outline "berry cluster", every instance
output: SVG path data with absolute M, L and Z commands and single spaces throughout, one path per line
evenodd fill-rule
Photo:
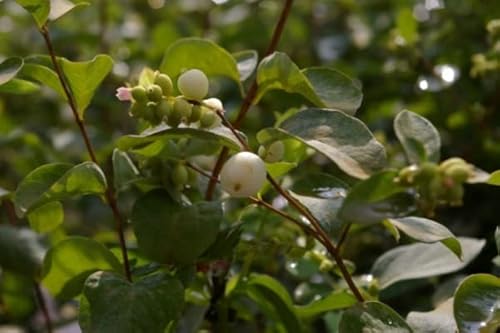
M 174 88 L 171 78 L 165 73 L 155 72 L 152 84 L 142 85 L 140 84 L 130 88 L 132 103 L 130 109 L 130 113 L 133 117 L 145 120 L 153 125 L 157 125 L 163 122 L 172 127 L 177 127 L 182 123 L 186 125 L 193 125 L 202 128 L 211 128 L 220 125 L 220 120 L 215 111 L 223 112 L 223 107 L 222 103 L 219 99 L 215 98 L 204 99 L 208 93 L 209 84 L 208 79 L 204 73 L 197 69 L 190 69 L 179 76 L 177 83 L 177 88 L 182 95 L 174 96 Z
M 411 187 L 415 187 L 419 195 L 419 199 L 423 206 L 429 211 L 433 210 L 438 204 L 449 204 L 453 206 L 461 205 L 464 192 L 464 184 L 469 178 L 473 176 L 474 168 L 461 158 L 450 158 L 439 164 L 428 162 L 423 163 L 419 166 L 413 165 L 405 168 L 400 171 L 398 178 L 400 184 Z

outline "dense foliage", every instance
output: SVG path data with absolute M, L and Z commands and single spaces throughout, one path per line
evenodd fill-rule
M 84 332 L 381 332 L 497 332 L 500 328 L 500 232 L 496 210 L 500 177 L 500 71 L 500 5 L 494 1 L 392 0 L 370 1 L 214 0 L 144 1 L 8 0 L 0 2 L 0 250 L 0 324 L 41 332 L 79 328 Z

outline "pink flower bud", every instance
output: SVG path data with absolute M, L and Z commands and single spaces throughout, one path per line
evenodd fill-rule
M 120 87 L 116 90 L 116 94 L 115 96 L 121 101 L 132 101 L 131 89 L 126 87 Z

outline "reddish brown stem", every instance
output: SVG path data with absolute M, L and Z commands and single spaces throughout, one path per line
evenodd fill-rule
M 41 311 L 44 318 L 46 330 L 47 333 L 51 333 L 53 332 L 52 323 L 44 297 L 39 283 L 38 282 L 34 282 L 33 284 L 36 298 Z
M 43 26 L 40 31 L 45 41 L 51 60 L 68 102 L 81 135 L 83 139 L 88 153 L 92 162 L 98 165 L 96 155 L 88 134 L 82 119 L 78 113 L 74 97 L 67 83 L 61 67 L 57 60 L 50 36 L 47 26 Z M 125 222 L 119 210 L 115 194 L 111 186 L 109 180 L 105 195 L 106 199 L 109 205 L 112 210 L 116 225 L 124 266 L 125 275 L 128 280 L 132 282 L 132 277 L 129 264 L 128 256 L 124 234 L 124 228 Z

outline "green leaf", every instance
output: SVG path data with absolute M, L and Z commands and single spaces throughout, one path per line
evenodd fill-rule
M 131 283 L 112 273 L 99 271 L 89 276 L 85 283 L 82 300 L 85 305 L 79 320 L 82 332 L 89 332 L 112 333 L 116 332 L 125 333 L 145 332 L 162 333 L 170 322 L 176 320 L 182 311 L 184 300 L 184 292 L 182 284 L 178 279 L 161 274 L 150 275 L 138 281 Z
M 455 318 L 458 328 L 461 333 L 488 332 L 496 332 L 500 325 L 500 278 L 489 274 L 476 274 L 470 276 L 463 280 L 455 292 L 453 309 Z
M 206 145 L 212 145 L 214 144 L 224 146 L 234 150 L 241 150 L 242 147 L 238 140 L 234 135 L 227 127 L 221 126 L 215 127 L 211 129 L 202 129 L 187 127 L 182 127 L 172 128 L 164 124 L 151 128 L 138 135 L 128 135 L 120 138 L 117 143 L 118 148 L 125 151 L 127 150 L 141 148 L 159 140 L 167 139 L 192 138 L 203 140 Z
M 358 183 L 349 191 L 347 196 L 344 201 L 338 215 L 341 219 L 352 223 L 367 224 L 372 224 L 380 222 L 387 218 L 402 217 L 415 210 L 414 196 L 406 192 L 406 189 L 394 181 L 397 175 L 397 171 L 388 170 L 378 173 L 365 180 Z
M 15 0 L 20 5 L 32 15 L 35 20 L 38 27 L 41 28 L 47 21 L 50 10 L 50 6 L 51 4 L 49 0 Z
M 114 149 L 112 157 L 113 170 L 114 182 L 114 187 L 117 192 L 122 191 L 128 187 L 128 186 L 136 181 L 142 179 L 139 171 L 130 158 L 127 153 L 124 152 L 117 149 Z
M 39 91 L 40 87 L 36 84 L 32 82 L 20 79 L 15 78 L 2 85 L 0 85 L 0 93 L 15 94 L 21 95 L 22 94 L 30 94 Z
M 498 170 L 494 172 L 489 176 L 489 178 L 487 182 L 488 184 L 493 185 L 500 186 L 500 170 Z
M 429 120 L 415 113 L 406 110 L 399 113 L 394 120 L 394 130 L 406 153 L 408 160 L 412 163 L 418 164 L 424 161 L 439 162 L 440 158 L 441 139 L 437 130 Z
M 37 278 L 46 251 L 45 247 L 42 243 L 37 234 L 26 228 L 18 228 L 8 225 L 0 224 L 0 267 L 32 278 Z
M 418 217 L 406 217 L 404 218 L 400 218 L 390 219 L 390 222 L 410 237 L 421 242 L 430 243 L 440 242 L 447 247 L 460 259 L 462 254 L 460 244 L 455 236 L 443 225 L 429 219 Z
M 220 202 L 198 202 L 189 206 L 182 206 L 172 200 L 166 192 L 161 190 L 149 192 L 137 200 L 132 211 L 131 219 L 139 247 L 146 256 L 160 263 L 175 263 L 188 264 L 194 262 L 216 239 L 219 229 L 219 225 L 222 219 L 222 210 Z
M 413 13 L 412 8 L 405 7 L 400 9 L 397 14 L 396 19 L 396 24 L 399 34 L 405 39 L 406 43 L 410 44 L 414 44 L 418 39 L 418 24 Z
M 382 303 L 374 301 L 370 301 L 368 302 L 360 303 L 344 312 L 339 323 L 339 333 L 354 333 L 377 332 L 406 333 L 414 332 L 412 330 L 400 315 L 388 306 Z
M 353 115 L 360 106 L 362 101 L 363 95 L 359 85 L 349 77 L 342 73 L 333 69 L 321 67 L 305 68 L 302 73 L 307 77 L 315 92 L 322 102 L 325 107 L 336 109 L 346 112 L 348 114 Z
M 236 292 L 240 294 L 243 294 L 253 300 L 261 310 L 278 324 L 284 326 L 284 332 L 302 332 L 301 325 L 294 308 L 293 302 L 286 289 L 282 286 L 280 282 L 269 276 L 261 274 L 251 274 L 245 283 L 238 286 Z
M 113 60 L 108 55 L 98 55 L 91 60 L 84 62 L 73 62 L 63 58 L 58 59 L 70 88 L 73 95 L 77 110 L 80 118 L 83 119 L 85 111 L 92 99 L 96 89 L 112 69 L 113 65 Z
M 420 243 L 402 246 L 397 247 L 387 252 L 377 259 L 371 270 L 375 278 L 377 278 L 382 290 L 399 281 L 430 277 L 455 272 L 467 266 L 479 253 L 485 244 L 484 240 L 480 239 L 466 238 L 458 238 L 462 249 L 462 262 L 441 243 L 427 244 Z
M 64 213 L 62 205 L 59 201 L 52 201 L 37 208 L 32 210 L 28 215 L 29 222 L 32 229 L 39 233 L 47 233 L 54 230 L 56 228 L 63 222 L 64 217 Z
M 219 259 L 230 259 L 235 255 L 234 251 L 240 239 L 242 231 L 241 225 L 239 224 L 220 231 L 217 236 L 215 241 L 212 244 L 203 254 L 202 259 L 207 261 Z
M 65 15 L 69 12 L 76 8 L 91 5 L 87 2 L 82 2 L 74 3 L 68 0 L 50 0 L 50 10 L 49 17 L 48 17 L 50 21 L 54 21 Z
M 255 105 L 269 90 L 277 89 L 285 91 L 289 93 L 296 93 L 302 95 L 310 101 L 316 106 L 322 107 L 325 105 L 316 94 L 313 87 L 307 78 L 285 53 L 279 52 L 274 52 L 274 53 L 262 59 L 257 69 L 257 75 L 258 91 L 254 103 Z
M 241 90 L 240 77 L 236 62 L 231 54 L 210 40 L 195 38 L 185 38 L 177 41 L 169 46 L 165 52 L 163 60 L 160 66 L 160 71 L 169 75 L 174 79 L 178 77 L 183 72 L 189 69 L 195 68 L 201 70 L 208 76 L 224 76 L 236 82 Z
M 383 168 L 386 162 L 386 156 L 384 148 L 361 121 L 340 111 L 317 109 L 307 109 L 292 116 L 283 122 L 279 128 L 270 128 L 261 130 L 257 136 L 260 143 L 264 144 L 281 139 L 294 138 L 323 154 L 336 164 L 345 172 L 351 176 L 358 178 L 366 178 L 371 174 Z
M 457 327 L 453 315 L 453 298 L 450 298 L 432 311 L 426 312 L 410 312 L 407 317 L 407 321 L 410 326 L 415 332 L 422 333 L 457 332 Z
M 24 63 L 23 59 L 21 58 L 14 57 L 12 58 L 8 58 L 1 63 L 0 64 L 0 86 L 12 80 L 22 68 Z
M 22 76 L 39 82 L 47 86 L 52 89 L 61 97 L 66 101 L 66 96 L 63 88 L 57 75 L 55 71 L 50 68 L 51 64 L 49 58 L 45 56 L 32 56 L 25 59 L 25 64 L 21 72 Z
M 2 300 L 2 305 L 3 313 L 7 313 L 10 318 L 17 319 L 27 319 L 36 307 L 33 296 L 33 279 L 30 277 L 4 270 L 1 275 L 0 282 L 0 293 Z
M 295 181 L 291 188 L 295 192 L 305 195 L 328 199 L 329 198 L 335 199 L 339 197 L 346 197 L 346 191 L 350 186 L 339 178 L 326 173 L 308 173 L 307 175 Z
M 105 176 L 99 167 L 94 162 L 86 162 L 73 166 L 70 164 L 58 163 L 48 164 L 38 167 L 30 173 L 22 180 L 17 189 L 14 196 L 14 204 L 19 214 L 23 215 L 40 206 L 49 202 L 90 194 L 101 194 L 105 192 L 106 188 L 106 180 Z
M 237 68 L 239 73 L 240 79 L 242 82 L 248 79 L 254 72 L 257 66 L 258 62 L 258 53 L 254 50 L 245 50 L 232 54 L 237 63 Z
M 308 304 L 303 306 L 295 306 L 295 309 L 299 317 L 305 319 L 309 318 L 313 318 L 324 313 L 325 312 L 338 310 L 346 308 L 351 306 L 357 303 L 356 298 L 351 294 L 345 291 L 337 291 L 330 294 L 318 300 L 315 300 Z
M 290 194 L 312 213 L 319 221 L 324 231 L 331 236 L 336 236 L 341 231 L 344 224 L 338 217 L 337 214 L 343 202 L 343 197 L 340 196 L 335 198 L 326 199 L 300 195 L 290 191 Z
M 100 243 L 91 239 L 82 237 L 69 237 L 59 242 L 48 251 L 43 263 L 43 278 L 42 282 L 52 295 L 60 299 L 65 300 L 73 298 L 81 293 L 86 278 L 92 273 L 99 270 L 107 270 L 122 273 L 123 267 L 115 256 L 104 246 Z

